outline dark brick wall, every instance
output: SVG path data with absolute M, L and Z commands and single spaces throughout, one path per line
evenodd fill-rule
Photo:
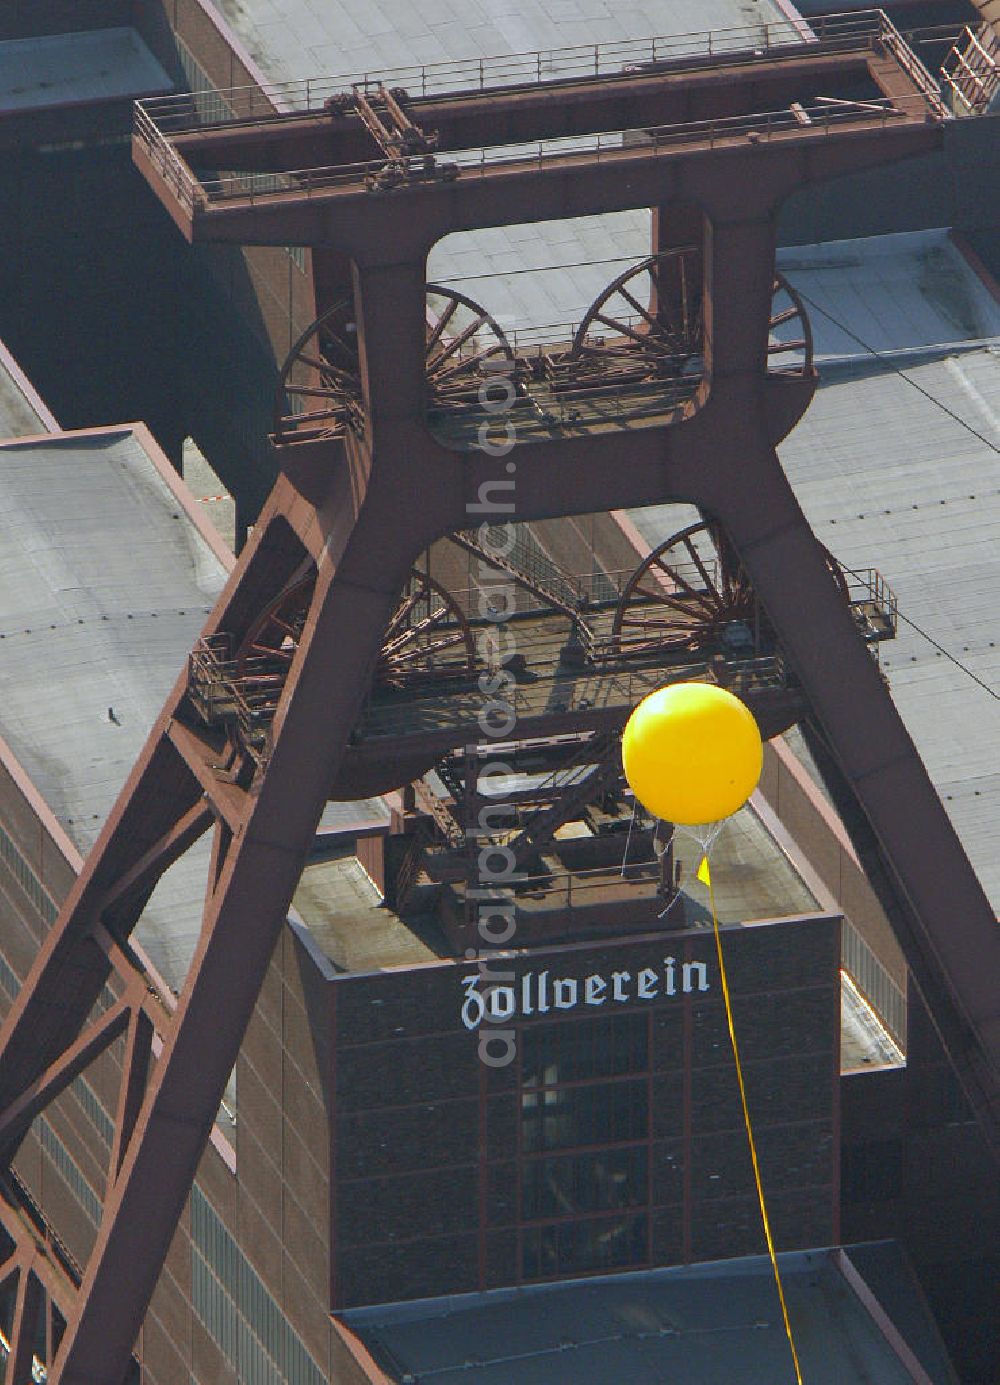
M 240 1053 L 237 1071 L 238 1097 L 236 1215 L 233 1227 L 242 1248 L 317 1361 L 325 1364 L 329 1355 L 329 1145 L 326 1088 L 328 1068 L 328 992 L 300 941 L 287 928 L 282 934 Z
M 996 1167 L 916 992 L 910 991 L 906 1068 L 884 1073 L 860 1073 L 843 1079 L 843 1242 L 897 1237 L 909 1256 L 964 1385 L 994 1385 L 1000 1353 L 1000 1315 L 997 1311 L 1000 1280 L 1000 1191 Z
M 477 1038 L 461 1025 L 462 979 L 469 967 L 443 964 L 368 977 L 325 979 L 302 939 L 285 929 L 264 983 L 238 1062 L 238 1175 L 234 1178 L 211 1148 L 199 1168 L 199 1185 L 324 1371 L 330 1363 L 329 1307 L 511 1284 L 519 1278 L 518 1154 L 520 1110 L 517 1067 L 489 1069 L 477 1057 Z M 616 1009 L 641 1009 L 650 1017 L 651 1263 L 663 1264 L 759 1251 L 761 1234 L 711 937 L 702 933 L 664 945 L 663 937 L 540 951 L 519 960 L 516 967 L 568 978 L 662 966 L 664 954 L 707 964 L 710 990 Z M 825 1244 L 835 1239 L 838 925 L 834 919 L 726 931 L 725 944 L 748 1086 L 772 1217 L 781 1246 Z M 191 1310 L 190 1218 L 185 1212 L 147 1318 L 143 1341 L 146 1380 L 177 1381 L 190 1366 L 198 1379 L 227 1380 L 231 1371 Z M 25 1146 L 18 1164 L 77 1258 L 83 1259 L 94 1233 L 76 1200 L 34 1136 Z M 74 1095 L 67 1093 L 51 1111 L 51 1124 L 99 1192 L 107 1151 Z M 16 830 L 41 864 L 52 850 L 26 816 Z M 89 1072 L 111 1110 L 117 1054 L 108 1054 L 109 1072 Z M 37 916 L 23 927 L 29 954 L 44 929 Z M 559 1021 L 574 1026 L 587 1009 L 582 1006 Z M 16 934 L 9 906 L 4 934 Z
M 35 811 L 7 769 L 0 764 L 0 823 L 52 899 L 58 904 L 65 897 L 75 878 L 75 872 L 42 825 Z
M 861 237 L 950 226 L 967 232 L 995 227 L 1000 219 L 1000 114 L 969 120 L 955 120 L 944 127 L 944 151 L 816 184 L 808 183 L 783 204 L 778 221 L 778 242 L 782 245 L 805 244 L 843 238 Z
M 519 1103 L 517 1066 L 491 1069 L 478 1060 L 477 1038 L 459 1020 L 466 966 L 444 965 L 375 976 L 337 978 L 329 984 L 333 999 L 333 1305 L 344 1306 L 518 1283 L 518 1181 Z M 661 967 L 665 955 L 707 963 L 710 991 L 616 1006 L 614 1013 L 641 1012 L 651 1016 L 652 1264 L 759 1253 L 764 1242 L 711 935 L 701 932 L 664 944 L 662 938 L 533 952 L 511 964 L 519 977 L 527 970 L 574 978 Z M 826 918 L 726 931 L 725 950 L 749 1100 L 771 1217 L 783 1249 L 834 1242 L 838 1164 L 839 924 Z M 585 1024 L 596 1010 L 582 1006 L 525 1022 Z

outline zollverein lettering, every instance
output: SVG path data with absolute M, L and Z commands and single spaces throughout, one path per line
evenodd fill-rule
M 474 1031 L 482 1022 L 497 1023 L 575 1009 L 581 1006 L 595 1007 L 653 1001 L 691 992 L 705 992 L 710 989 L 707 964 L 703 962 L 677 962 L 674 957 L 665 957 L 661 966 L 640 968 L 636 971 L 616 970 L 604 975 L 596 973 L 581 978 L 558 976 L 547 970 L 526 972 L 510 985 L 487 981 L 477 972 L 460 980 L 464 994 L 461 1017 L 466 1028 Z

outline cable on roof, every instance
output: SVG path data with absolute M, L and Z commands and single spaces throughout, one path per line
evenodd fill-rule
M 637 257 L 633 253 L 610 258 L 589 260 L 564 264 L 534 267 L 486 272 L 479 274 L 461 274 L 448 277 L 435 276 L 435 283 L 447 285 L 483 280 L 493 280 L 527 274 L 537 275 L 544 272 L 553 272 L 583 268 L 610 266 L 633 263 Z
M 974 437 L 1000 456 L 1000 448 L 993 441 L 979 432 L 969 423 L 897 366 L 824 308 L 802 291 L 797 289 L 799 296 L 803 301 L 822 315 L 831 323 L 894 373 L 961 426 Z
M 896 616 L 926 640 L 945 657 L 994 699 L 1000 702 L 1000 693 L 984 681 L 917 623 L 903 614 L 897 606 Z M 841 568 L 867 588 L 872 596 L 876 595 L 874 583 L 862 574 L 851 569 L 842 563 L 838 563 Z
M 884 356 L 857 334 L 799 289 L 799 295 L 804 302 L 824 316 L 831 323 L 923 396 L 995 453 L 1000 454 L 1000 448 L 988 438 L 982 434 L 890 360 L 886 361 Z M 993 698 L 1000 702 L 1000 694 L 941 644 L 928 632 L 897 608 L 897 616 Z M 874 597 L 874 587 L 866 577 L 842 564 L 843 570 L 867 587 Z

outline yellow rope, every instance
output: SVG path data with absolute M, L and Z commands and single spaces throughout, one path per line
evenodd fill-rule
M 709 863 L 705 855 L 697 874 L 708 886 L 710 904 L 729 1034 L 733 1051 L 744 1118 L 764 1230 L 795 1372 L 797 1385 L 802 1385 L 802 1375 L 795 1345 L 766 1206 L 736 1037 L 726 970 Z

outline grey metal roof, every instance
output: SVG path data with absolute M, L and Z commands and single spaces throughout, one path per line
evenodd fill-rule
M 187 515 L 134 433 L 126 431 L 0 445 L 0 733 L 83 855 L 93 843 L 198 632 L 225 582 L 226 569 Z M 207 872 L 207 841 L 175 865 L 158 886 L 136 935 L 170 985 L 178 986 L 196 939 Z
M 809 309 L 821 358 L 826 354 L 825 382 L 805 416 L 779 450 L 787 473 L 819 539 L 848 567 L 878 567 L 898 597 L 902 618 L 896 640 L 881 650 L 894 699 L 986 892 L 1000 913 L 1000 703 L 946 656 L 951 654 L 995 693 L 1000 693 L 1000 356 L 1000 306 L 942 231 L 800 248 L 780 255 L 781 265 L 800 292 L 890 359 L 878 362 L 814 308 Z M 913 620 L 941 649 L 905 622 Z
M 947 408 L 1000 448 L 1000 348 L 991 348 L 908 366 L 906 374 L 945 408 L 931 402 L 895 373 L 873 374 L 861 363 L 821 390 L 800 425 L 780 448 L 783 464 L 818 538 L 849 568 L 878 567 L 896 593 L 903 619 L 895 642 L 882 648 L 882 662 L 896 703 L 986 891 L 1000 911 L 1000 705 L 965 672 L 904 621 L 911 620 L 997 693 L 1000 683 L 1000 457 L 943 410 Z
M 419 1385 L 443 1385 L 456 1379 L 475 1385 L 606 1385 L 615 1380 L 634 1385 L 731 1385 L 735 1381 L 778 1383 L 794 1376 L 770 1265 L 764 1256 L 724 1262 L 355 1310 L 341 1315 L 392 1379 Z M 812 1385 L 842 1385 L 849 1380 L 881 1385 L 906 1385 L 912 1378 L 828 1251 L 784 1254 L 778 1258 L 803 1376 Z M 889 1246 L 879 1263 L 880 1285 L 899 1286 L 905 1310 L 899 1324 L 935 1385 L 949 1385 L 956 1380 L 898 1251 Z
M 364 6 L 344 0 L 212 0 L 269 82 L 286 82 L 322 76 L 379 72 L 420 64 L 500 56 L 565 47 L 768 25 L 772 31 L 795 31 L 776 0 L 643 0 L 623 6 L 608 0 L 428 0 L 418 5 L 409 0 L 367 0 Z M 433 248 L 427 269 L 430 281 L 446 280 L 489 308 L 504 328 L 577 322 L 600 291 L 629 263 L 650 253 L 650 214 L 643 210 L 573 220 L 463 232 L 446 238 Z
M 125 26 L 37 37 L 0 42 L 0 112 L 24 111 L 85 102 L 124 100 L 172 91 L 173 83 L 134 29 Z
M 409 0 L 367 0 L 364 5 L 345 0 L 211 0 L 270 81 L 293 81 L 325 75 L 386 71 L 406 66 L 512 54 L 658 35 L 680 35 L 767 22 L 777 25 L 787 21 L 775 0 L 640 0 L 622 7 L 611 0 L 427 0 L 416 6 Z
M 797 289 L 811 301 L 806 304 L 813 330 L 817 360 L 821 367 L 841 360 L 872 359 L 857 337 L 878 353 L 917 353 L 930 347 L 965 346 L 1000 336 L 1000 302 L 993 298 L 945 230 L 931 230 L 779 249 L 778 265 Z M 839 329 L 834 323 L 842 322 L 854 336 Z

